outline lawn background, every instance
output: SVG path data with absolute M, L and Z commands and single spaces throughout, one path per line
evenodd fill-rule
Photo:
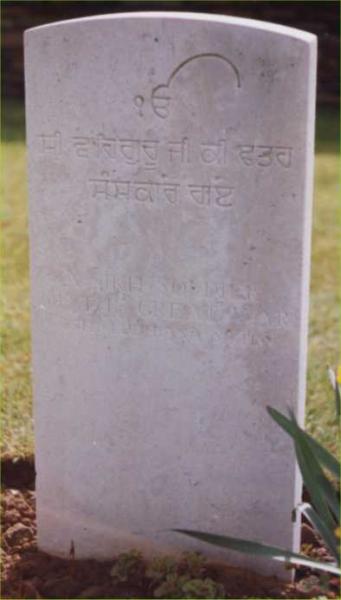
M 28 264 L 26 155 L 25 151 L 24 110 L 22 103 L 14 100 L 4 102 L 2 106 L 2 166 L 1 241 L 2 311 L 1 329 L 2 337 L 0 364 L 1 381 L 2 457 L 15 459 L 32 455 L 34 451 L 32 408 L 30 336 L 30 310 Z M 335 367 L 340 360 L 339 338 L 340 288 L 338 284 L 339 264 L 340 216 L 338 178 L 339 111 L 332 107 L 321 107 L 318 112 L 316 136 L 315 182 L 309 336 L 308 379 L 306 418 L 306 428 L 336 454 L 338 446 L 338 436 L 333 397 L 327 375 L 327 366 Z

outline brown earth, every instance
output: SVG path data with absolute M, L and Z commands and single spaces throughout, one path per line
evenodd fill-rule
M 125 582 L 116 583 L 109 572 L 115 563 L 115 558 L 109 562 L 98 562 L 91 560 L 76 560 L 72 557 L 68 560 L 52 557 L 38 550 L 36 545 L 35 494 L 33 488 L 34 472 L 32 465 L 24 469 L 21 463 L 15 467 L 3 466 L 2 477 L 3 490 L 1 503 L 2 537 L 2 598 L 20 599 L 25 598 L 56 598 L 60 599 L 83 598 L 153 598 L 154 584 L 146 575 L 146 566 L 143 562 L 142 568 Z M 322 595 L 329 598 L 339 598 L 339 580 L 333 577 L 322 578 L 308 570 L 297 571 L 295 584 L 285 584 L 274 578 L 264 577 L 245 570 L 224 565 L 219 565 L 208 562 L 205 566 L 205 575 L 222 584 L 227 598 L 307 598 Z M 320 545 L 313 532 L 307 525 L 303 525 L 303 541 L 311 556 L 327 559 L 326 550 Z M 10 483 L 12 487 L 6 487 L 6 483 Z

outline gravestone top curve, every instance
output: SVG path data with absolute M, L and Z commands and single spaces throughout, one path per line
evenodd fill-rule
M 116 13 L 111 13 L 58 21 L 30 28 L 25 31 L 25 36 L 31 32 L 62 26 L 73 26 L 79 24 L 89 24 L 101 21 L 131 19 L 138 19 L 145 20 L 158 19 L 188 21 L 203 21 L 209 23 L 220 23 L 260 30 L 265 32 L 267 31 L 299 39 L 316 44 L 317 36 L 309 32 L 292 27 L 269 22 L 252 19 L 224 15 L 192 12 L 164 11 L 146 11 L 138 12 Z

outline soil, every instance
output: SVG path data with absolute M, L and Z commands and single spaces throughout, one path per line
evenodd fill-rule
M 109 573 L 116 561 L 100 562 L 89 560 L 77 560 L 72 556 L 67 560 L 50 556 L 37 549 L 36 538 L 34 477 L 33 462 L 25 464 L 21 460 L 16 464 L 2 464 L 2 484 L 3 488 L 1 504 L 2 536 L 2 598 L 20 599 L 47 598 L 69 599 L 74 598 L 153 598 L 153 588 L 143 569 L 139 576 L 134 575 L 123 582 L 117 583 Z M 226 598 L 309 598 L 321 595 L 328 598 L 339 598 L 339 578 L 328 576 L 322 580 L 320 575 L 307 569 L 297 570 L 295 584 L 286 584 L 274 578 L 265 577 L 243 569 L 208 562 L 204 575 L 223 585 Z M 327 553 L 310 528 L 304 523 L 302 533 L 306 551 L 315 558 L 328 559 Z

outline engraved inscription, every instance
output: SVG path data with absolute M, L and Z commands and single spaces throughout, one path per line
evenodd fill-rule
M 48 296 L 44 303 L 44 313 L 61 318 L 77 327 L 93 329 L 98 332 L 103 324 L 105 331 L 121 335 L 134 336 L 145 335 L 166 337 L 183 336 L 199 339 L 203 337 L 240 347 L 245 345 L 256 348 L 269 347 L 278 342 L 278 335 L 285 336 L 288 329 L 289 315 L 281 310 L 270 317 L 267 313 L 258 311 L 259 304 L 256 291 L 249 286 L 236 286 L 226 281 L 196 278 L 184 279 L 167 279 L 143 276 L 136 273 L 129 275 L 118 275 L 108 269 L 102 270 L 97 268 L 95 273 L 91 268 L 86 279 L 92 279 L 92 285 L 84 289 L 75 289 L 73 285 L 58 286 L 54 276 L 50 279 L 51 283 Z
M 253 291 L 247 287 L 232 287 L 229 283 L 215 279 L 193 278 L 189 279 L 179 278 L 172 278 L 168 279 L 159 277 L 149 277 L 136 274 L 126 275 L 120 275 L 109 269 L 99 269 L 95 274 L 91 271 L 89 274 L 94 280 L 94 287 L 97 291 L 113 293 L 123 296 L 129 294 L 151 296 L 161 296 L 165 294 L 171 296 L 175 299 L 188 299 L 193 298 L 198 299 L 217 300 L 226 299 L 232 294 L 241 301 L 248 301 L 252 298 Z
M 178 190 L 181 184 L 175 183 L 168 183 L 164 182 L 160 183 L 142 182 L 133 182 L 110 179 L 108 172 L 103 171 L 101 177 L 89 179 L 92 191 L 91 193 L 92 197 L 99 198 L 123 200 L 134 200 L 142 202 L 154 202 L 159 199 L 163 199 L 172 204 L 178 203 Z
M 120 165 L 139 166 L 147 170 L 154 170 L 163 165 L 182 165 L 197 164 L 206 167 L 213 167 L 228 166 L 236 157 L 240 165 L 261 167 L 288 168 L 292 166 L 294 150 L 292 146 L 283 144 L 239 144 L 235 145 L 229 144 L 228 133 L 225 129 L 224 137 L 216 139 L 203 139 L 195 141 L 187 137 L 183 137 L 179 139 L 164 140 L 143 138 L 139 139 L 135 138 L 108 135 L 102 132 L 95 135 L 79 135 L 63 139 L 60 130 L 53 133 L 43 133 L 37 136 L 39 144 L 39 151 L 51 156 L 60 157 L 62 153 L 70 150 L 75 157 L 82 160 L 102 159 Z
M 136 107 L 138 110 L 140 116 L 143 116 L 143 111 L 142 109 L 145 101 L 143 96 L 141 95 L 136 95 L 134 99 L 134 103 Z
M 226 305 L 222 302 L 216 301 L 212 303 L 207 302 L 184 302 L 168 300 L 159 300 L 151 298 L 144 298 L 136 302 L 128 298 L 120 298 L 113 294 L 109 294 L 101 295 L 93 293 L 84 297 L 85 304 L 84 308 L 85 314 L 92 316 L 99 316 L 103 318 L 113 315 L 119 315 L 132 314 L 137 318 L 148 319 L 146 320 L 155 319 L 159 321 L 202 322 L 222 322 Z
M 222 139 L 216 143 L 208 142 L 200 143 L 200 158 L 202 163 L 209 165 L 221 165 L 226 164 L 227 160 L 227 143 L 226 139 Z
M 293 147 L 286 146 L 247 145 L 237 145 L 239 157 L 245 166 L 251 166 L 268 167 L 272 166 L 275 162 L 282 167 L 289 168 L 292 163 L 292 153 Z
M 184 138 L 180 141 L 169 141 L 167 145 L 168 145 L 169 158 L 171 163 L 174 162 L 179 161 L 182 163 L 189 163 L 189 147 L 187 138 Z
M 160 118 L 165 119 L 169 116 L 171 98 L 171 94 L 170 90 L 172 81 L 176 78 L 177 74 L 190 63 L 205 58 L 223 61 L 228 67 L 229 71 L 233 73 L 237 88 L 241 88 L 241 83 L 239 71 L 235 65 L 228 59 L 222 55 L 215 53 L 202 53 L 190 57 L 182 62 L 173 70 L 166 83 L 159 85 L 152 89 L 151 98 L 151 103 L 154 114 Z M 135 99 L 135 106 L 136 104 L 136 97 Z
M 176 206 L 182 199 L 194 201 L 197 205 L 208 206 L 213 205 L 224 208 L 233 206 L 231 201 L 235 187 L 220 185 L 206 185 L 190 184 L 186 185 L 178 182 L 162 182 L 126 181 L 115 179 L 111 179 L 109 172 L 103 171 L 100 177 L 89 179 L 92 198 L 99 198 L 121 200 L 135 200 L 141 202 L 153 203 L 157 201 L 165 201 Z
M 232 196 L 234 189 L 233 187 L 223 186 L 199 185 L 188 185 L 189 190 L 191 196 L 196 203 L 200 205 L 204 205 L 208 206 L 212 204 L 222 207 L 228 207 L 232 206 L 232 202 L 230 200 Z

